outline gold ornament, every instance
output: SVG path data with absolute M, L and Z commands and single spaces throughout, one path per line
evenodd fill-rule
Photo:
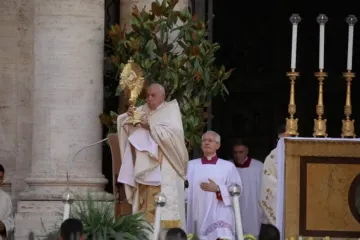
M 144 79 L 142 70 L 139 65 L 135 63 L 131 58 L 125 66 L 120 76 L 120 86 L 123 90 L 127 89 L 130 91 L 129 106 L 130 111 L 128 111 L 129 113 L 130 114 L 126 123 L 129 124 L 136 125 L 140 123 L 141 123 L 141 117 L 140 113 L 136 111 L 136 106 L 135 106 L 137 99 L 141 93 L 144 86 L 145 79 L 144 81 Z
M 289 77 L 290 81 L 290 99 L 288 107 L 288 112 L 290 116 L 289 118 L 286 118 L 286 135 L 289 136 L 297 136 L 299 135 L 298 130 L 298 119 L 294 118 L 295 112 L 296 114 L 295 95 L 295 81 L 298 76 L 299 78 L 299 73 L 294 70 L 296 69 L 291 69 L 291 72 L 288 72 L 287 75 Z
M 324 72 L 322 68 L 317 72 L 315 73 L 315 77 L 317 77 L 319 83 L 318 102 L 317 106 L 316 107 L 316 112 L 318 116 L 318 118 L 314 120 L 314 129 L 313 136 L 316 137 L 326 137 L 328 136 L 326 127 L 327 119 L 323 119 L 324 112 L 323 93 L 323 82 L 327 76 L 328 76 L 326 72 Z
M 344 138 L 354 138 L 356 137 L 354 124 L 355 120 L 351 119 L 352 110 L 351 99 L 351 83 L 354 77 L 355 77 L 355 73 L 353 73 L 350 71 L 343 73 L 343 75 L 346 81 L 347 86 L 346 95 L 346 100 L 344 109 L 344 113 L 346 117 L 346 119 L 342 120 L 342 132 L 341 137 Z

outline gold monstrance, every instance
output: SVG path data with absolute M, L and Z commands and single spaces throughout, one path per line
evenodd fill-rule
M 129 124 L 136 125 L 140 123 L 141 123 L 141 117 L 140 113 L 136 111 L 136 106 L 135 106 L 137 99 L 142 91 L 144 84 L 143 72 L 139 65 L 135 63 L 131 58 L 125 66 L 121 74 L 120 79 L 120 86 L 123 90 L 128 89 L 130 92 L 129 105 L 129 109 L 131 109 L 130 113 L 131 113 L 128 118 L 126 123 Z

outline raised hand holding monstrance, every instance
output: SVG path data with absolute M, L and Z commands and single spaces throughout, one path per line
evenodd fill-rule
M 144 84 L 143 72 L 139 65 L 135 63 L 131 58 L 125 66 L 121 74 L 120 79 L 120 86 L 123 90 L 127 89 L 130 91 L 129 106 L 128 112 L 129 116 L 127 122 L 129 124 L 131 124 L 136 125 L 141 123 L 141 115 L 140 113 L 136 111 L 136 106 L 135 106 L 137 99 L 142 91 Z

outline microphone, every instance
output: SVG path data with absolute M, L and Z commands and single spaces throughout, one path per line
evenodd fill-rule
M 63 220 L 64 221 L 69 218 L 70 214 L 70 206 L 74 200 L 74 196 L 73 195 L 70 191 L 70 187 L 69 178 L 71 166 L 78 154 L 84 150 L 91 147 L 106 141 L 108 140 L 108 137 L 97 142 L 83 147 L 76 152 L 72 158 L 68 160 L 68 166 L 66 176 L 66 190 L 62 195 L 62 199 L 64 203 L 64 207 Z
M 69 177 L 71 166 L 73 162 L 79 153 L 88 148 L 96 145 L 100 143 L 104 142 L 108 140 L 108 138 L 104 138 L 106 139 L 103 139 L 97 142 L 86 146 L 81 148 L 81 149 L 78 150 L 72 158 L 68 160 L 68 166 L 66 178 L 67 178 L 67 191 L 69 188 Z

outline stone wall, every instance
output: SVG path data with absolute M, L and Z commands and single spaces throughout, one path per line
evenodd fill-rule
M 3 164 L 6 170 L 6 186 L 5 190 L 10 190 L 10 182 L 12 185 L 12 195 L 14 200 L 16 200 L 18 193 L 25 189 L 24 178 L 28 174 L 31 162 L 32 105 L 33 53 L 33 0 L 0 0 L 0 163 Z
M 16 226 L 15 239 L 27 239 L 29 232 L 34 231 L 36 236 L 41 236 L 54 226 L 54 222 L 59 219 L 58 212 L 62 212 L 61 194 L 65 191 L 68 162 L 80 148 L 100 140 L 102 136 L 101 127 L 98 117 L 103 108 L 103 73 L 104 15 L 104 0 L 0 0 L 0 163 L 4 165 L 6 172 L 5 190 L 11 192 L 14 202 Z M 95 200 L 111 200 L 112 195 L 106 195 L 103 189 L 107 181 L 102 174 L 101 163 L 101 143 L 80 153 L 72 164 L 70 175 L 71 189 L 80 194 L 84 194 L 88 191 L 97 193 Z

